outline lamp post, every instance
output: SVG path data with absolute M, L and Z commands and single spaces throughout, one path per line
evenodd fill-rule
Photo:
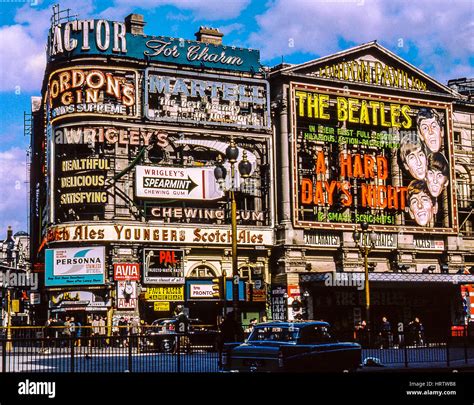
M 230 173 L 231 185 L 227 191 L 224 187 L 227 171 L 223 165 L 221 154 L 217 156 L 217 164 L 214 170 L 214 174 L 217 181 L 221 188 L 225 191 L 229 192 L 231 204 L 231 230 L 232 248 L 231 252 L 232 258 L 232 297 L 234 317 L 235 321 L 240 325 L 240 315 L 238 311 L 239 276 L 238 271 L 237 242 L 237 216 L 235 189 L 235 165 L 239 156 L 239 150 L 234 140 L 233 136 L 231 136 L 230 143 L 225 152 L 225 156 L 230 164 Z M 243 156 L 238 165 L 238 169 L 241 177 L 245 180 L 249 177 L 252 169 L 252 166 L 247 157 L 245 150 Z
M 5 286 L 7 292 L 7 332 L 6 336 L 7 340 L 5 350 L 9 352 L 10 351 L 12 350 L 12 346 L 11 321 L 11 308 L 12 304 L 11 299 L 11 293 L 10 289 L 8 285 Z
M 361 253 L 363 254 L 364 258 L 365 279 L 364 281 L 365 297 L 366 313 L 366 317 L 368 328 L 368 332 L 369 346 L 370 344 L 371 323 L 370 310 L 370 294 L 369 273 L 368 256 L 371 250 L 375 247 L 375 243 L 377 238 L 376 233 L 373 231 L 369 232 L 369 226 L 366 222 L 362 222 L 360 226 L 361 230 L 360 232 L 356 229 L 353 234 L 353 238 Z M 370 236 L 367 239 L 367 234 Z

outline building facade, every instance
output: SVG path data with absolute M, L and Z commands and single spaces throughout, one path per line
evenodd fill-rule
M 364 222 L 373 233 L 374 245 L 368 257 L 371 310 L 370 320 L 376 330 L 385 315 L 394 326 L 420 317 L 429 335 L 446 333 L 452 323 L 464 323 L 466 318 L 462 303 L 462 287 L 474 281 L 474 276 L 469 271 L 472 265 L 472 219 L 465 210 L 472 202 L 472 106 L 467 97 L 433 79 L 373 41 L 336 54 L 297 65 L 278 65 L 269 74 L 275 131 L 276 159 L 276 177 L 282 179 L 277 188 L 277 217 L 275 246 L 272 253 L 272 306 L 280 318 L 293 319 L 303 317 L 329 320 L 339 331 L 351 333 L 355 323 L 366 319 L 364 281 L 364 246 L 371 245 L 367 234 L 366 240 L 355 239 L 354 231 L 360 231 Z
M 207 325 L 215 325 L 232 302 L 232 283 L 238 284 L 238 297 L 244 325 L 252 318 L 289 319 L 311 318 L 328 320 L 341 332 L 352 331 L 354 324 L 365 319 L 364 260 L 361 248 L 370 244 L 369 238 L 354 240 L 354 233 L 365 223 L 375 234 L 368 260 L 373 327 L 386 315 L 393 325 L 421 318 L 427 330 L 435 334 L 469 319 L 474 279 L 473 188 L 473 112 L 471 80 L 454 80 L 446 87 L 375 42 L 301 64 L 262 68 L 258 51 L 224 46 L 221 32 L 201 26 L 195 41 L 145 34 L 143 16 L 132 14 L 123 22 L 99 20 L 59 20 L 55 13 L 48 43 L 48 60 L 41 96 L 32 99 L 30 250 L 33 271 L 41 275 L 43 296 L 37 313 L 58 316 L 71 315 L 85 323 L 93 315 L 107 317 L 109 328 L 122 316 L 137 317 L 147 322 L 172 315 L 178 305 L 184 305 L 189 315 Z M 229 189 L 237 193 L 238 278 L 233 280 Z M 223 163 L 227 176 L 224 182 L 216 182 L 214 170 L 234 142 L 240 151 L 233 171 L 229 161 Z M 236 169 L 242 161 L 251 165 L 250 178 L 244 179 Z M 217 291 L 216 278 L 225 277 L 224 287 Z
M 184 305 L 190 316 L 207 325 L 215 325 L 232 300 L 231 239 L 228 191 L 232 186 L 237 196 L 238 292 L 243 321 L 266 314 L 267 285 L 270 281 L 269 257 L 273 242 L 272 142 L 269 111 L 269 88 L 260 64 L 258 51 L 223 46 L 221 32 L 201 26 L 195 41 L 143 34 L 143 16 L 132 14 L 122 22 L 99 20 L 59 20 L 54 16 L 48 44 L 48 60 L 40 102 L 36 99 L 33 113 L 31 211 L 32 252 L 33 268 L 43 274 L 45 313 L 55 316 L 73 316 L 84 324 L 93 316 L 107 317 L 109 328 L 121 317 L 137 317 L 149 323 L 156 319 L 172 316 L 178 305 Z M 239 150 L 234 179 L 230 179 L 231 165 L 224 161 L 228 176 L 222 185 L 215 180 L 214 169 L 232 141 Z M 249 179 L 240 178 L 237 167 L 244 160 L 251 166 Z M 225 291 L 216 291 L 216 277 L 226 276 Z

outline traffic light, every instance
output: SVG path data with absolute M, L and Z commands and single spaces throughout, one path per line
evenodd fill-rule
M 212 279 L 213 285 L 212 284 L 213 293 L 212 295 L 214 298 L 225 299 L 225 276 L 221 276 L 216 278 Z

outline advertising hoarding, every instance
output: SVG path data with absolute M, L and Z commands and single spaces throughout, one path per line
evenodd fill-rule
M 232 241 L 231 232 L 228 226 L 216 227 L 180 226 L 171 227 L 160 225 L 139 225 L 105 224 L 89 225 L 76 223 L 60 225 L 49 228 L 47 236 L 47 242 L 73 242 L 71 243 L 96 241 L 153 242 L 163 242 L 173 244 L 195 244 L 212 246 L 223 245 L 230 245 Z M 273 230 L 248 227 L 244 229 L 238 229 L 237 240 L 239 244 L 255 247 L 260 246 L 273 246 Z
M 269 102 L 269 85 L 267 81 L 259 79 L 248 79 L 225 77 L 201 73 L 178 73 L 176 70 L 149 68 L 145 71 L 145 115 L 148 120 L 159 122 L 186 123 L 195 123 L 219 126 L 230 126 L 245 129 L 270 130 Z
M 447 104 L 392 97 L 386 98 L 365 93 L 292 84 L 292 91 L 294 215 L 294 226 L 310 229 L 324 228 L 351 229 L 358 223 L 366 222 L 378 229 L 398 231 L 399 227 L 415 232 L 431 231 L 441 233 L 455 232 L 457 224 L 453 210 L 455 198 L 451 189 L 454 168 L 451 147 L 451 108 Z
M 114 280 L 118 280 L 122 281 L 129 280 L 140 281 L 140 263 L 114 263 Z
M 144 262 L 143 281 L 146 284 L 184 284 L 184 265 L 183 261 L 184 257 L 184 251 L 179 249 L 173 249 L 159 248 L 147 249 L 147 248 L 143 250 L 143 264 Z
M 191 66 L 198 68 L 205 68 L 231 70 L 242 72 L 258 73 L 261 68 L 259 60 L 260 54 L 258 50 L 226 46 L 163 36 L 144 36 L 127 33 L 125 23 L 121 21 L 100 20 L 74 20 L 52 26 L 49 34 L 48 49 L 48 61 L 57 61 L 82 55 L 87 56 L 118 56 L 122 58 L 131 58 L 171 64 Z
M 209 167 L 201 168 L 186 168 L 159 166 L 137 166 L 135 173 L 135 196 L 152 199 L 171 199 L 208 200 L 218 199 L 222 197 L 223 193 L 219 188 L 214 176 L 214 168 Z
M 101 66 L 77 66 L 54 71 L 49 76 L 47 97 L 50 105 L 49 117 L 51 124 L 64 117 L 87 116 L 105 116 L 133 118 L 138 118 L 137 87 L 138 72 L 132 69 L 109 68 Z
M 85 285 L 104 284 L 105 264 L 105 247 L 99 247 L 66 248 L 46 249 L 45 256 L 45 286 L 64 286 Z
M 136 308 L 137 304 L 137 283 L 134 281 L 127 280 L 125 281 L 117 281 L 117 309 L 132 309 Z
M 145 299 L 149 301 L 184 301 L 184 285 L 173 285 L 171 286 L 147 287 L 145 294 Z

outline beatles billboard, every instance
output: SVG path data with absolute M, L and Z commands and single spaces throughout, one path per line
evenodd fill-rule
M 385 97 L 366 93 L 304 85 L 292 84 L 291 90 L 292 98 L 294 214 L 294 226 L 310 229 L 326 228 L 343 229 L 353 229 L 355 224 L 366 222 L 381 230 L 398 231 L 399 227 L 415 232 L 426 232 L 451 233 L 457 230 L 453 189 L 454 167 L 452 152 L 451 107 L 447 104 L 395 97 Z

